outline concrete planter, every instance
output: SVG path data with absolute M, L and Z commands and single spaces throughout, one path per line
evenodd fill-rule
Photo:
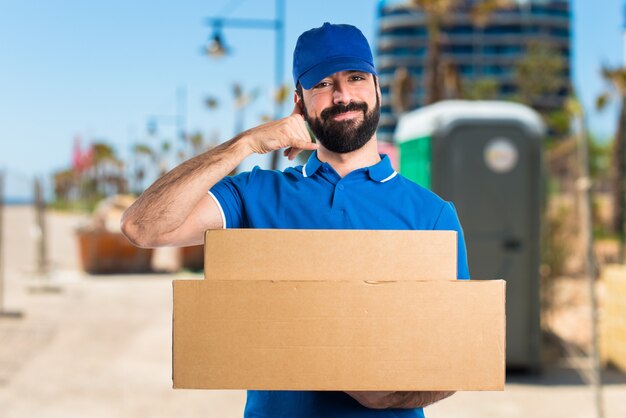
M 80 258 L 84 271 L 91 274 L 112 274 L 135 273 L 145 273 L 151 271 L 151 265 L 153 250 L 138 248 L 134 246 L 120 233 L 106 231 L 92 230 L 78 230 L 77 237 L 79 244 Z

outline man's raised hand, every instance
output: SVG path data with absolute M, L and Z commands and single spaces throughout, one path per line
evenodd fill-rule
M 295 103 L 292 113 L 287 117 L 258 126 L 242 133 L 242 137 L 248 137 L 250 150 L 254 153 L 263 154 L 271 152 L 279 149 L 286 148 L 283 154 L 292 160 L 303 150 L 314 150 L 318 148 L 318 145 L 312 142 L 303 116 L 302 110 L 299 103 Z

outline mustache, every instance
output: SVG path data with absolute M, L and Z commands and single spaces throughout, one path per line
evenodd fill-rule
M 367 113 L 368 107 L 366 103 L 362 102 L 352 102 L 346 105 L 339 104 L 323 110 L 320 114 L 321 119 L 325 121 L 339 114 L 351 111 L 361 111 L 365 114 Z

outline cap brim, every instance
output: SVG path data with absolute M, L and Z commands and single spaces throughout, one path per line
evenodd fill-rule
M 338 58 L 318 64 L 310 69 L 300 76 L 299 81 L 303 88 L 308 90 L 314 86 L 324 78 L 338 72 L 354 70 L 355 71 L 363 71 L 374 75 L 378 75 L 373 65 L 359 58 L 351 57 L 338 57 Z

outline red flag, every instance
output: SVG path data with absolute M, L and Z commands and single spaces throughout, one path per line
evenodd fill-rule
M 72 154 L 72 169 L 77 172 L 82 172 L 82 158 L 81 141 L 80 136 L 76 135 L 74 139 L 74 142 Z
M 82 169 L 83 170 L 85 170 L 89 168 L 93 163 L 93 158 L 94 154 L 93 145 L 91 145 L 82 155 L 81 161 Z

